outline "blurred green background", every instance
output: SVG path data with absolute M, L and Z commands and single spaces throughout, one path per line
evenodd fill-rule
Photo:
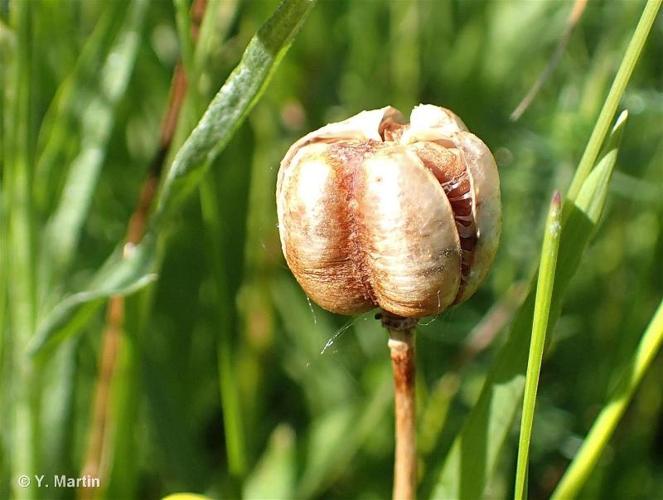
M 319 1 L 258 104 L 203 180 L 204 189 L 190 198 L 169 227 L 157 282 L 127 299 L 126 322 L 112 388 L 103 498 L 154 498 L 177 491 L 200 492 L 216 498 L 389 498 L 393 455 L 392 390 L 386 336 L 371 313 L 355 318 L 334 317 L 309 303 L 285 266 L 279 245 L 274 194 L 278 163 L 291 143 L 309 131 L 359 112 L 391 104 L 406 114 L 420 102 L 450 107 L 494 152 L 501 174 L 504 228 L 499 254 L 487 282 L 470 301 L 420 325 L 417 344 L 421 491 L 430 492 L 452 441 L 477 398 L 488 367 L 506 335 L 508 322 L 536 268 L 543 223 L 553 189 L 566 190 L 644 3 L 640 1 L 591 1 L 557 67 L 523 117 L 514 123 L 508 117 L 547 64 L 565 28 L 573 2 L 522 0 L 478 1 Z M 1 108 L 4 143 L 15 129 L 25 130 L 29 164 L 33 172 L 30 196 L 35 251 L 50 245 L 47 227 L 71 167 L 85 154 L 97 154 L 100 167 L 78 242 L 69 249 L 70 272 L 53 278 L 34 315 L 49 311 L 60 296 L 79 289 L 121 241 L 157 145 L 174 67 L 181 53 L 175 11 L 187 2 L 152 1 L 140 16 L 130 2 L 31 0 L 29 34 L 18 36 L 9 17 L 13 2 L 0 1 L 0 46 L 4 101 L 25 91 L 30 97 L 24 123 L 11 122 L 9 108 Z M 544 360 L 532 443 L 529 497 L 548 497 L 604 402 L 617 368 L 627 361 L 663 293 L 663 18 L 659 17 L 621 105 L 630 113 L 603 221 L 572 282 Z M 38 472 L 78 475 L 85 460 L 105 317 L 99 312 L 83 329 L 63 342 L 38 367 L 39 413 L 30 415 L 40 430 Z M 658 356 L 583 493 L 583 498 L 660 498 L 663 493 L 663 367 Z M 248 41 L 276 7 L 277 1 L 210 1 L 213 28 L 199 41 L 207 47 L 201 77 L 193 88 L 201 104 L 209 101 L 238 61 Z M 5 224 L 13 208 L 3 159 L 0 320 L 2 368 L 0 417 L 10 419 L 16 369 L 11 353 L 19 337 L 12 337 L 6 303 L 13 290 Z M 512 496 L 518 430 L 516 422 L 485 495 L 488 499 Z M 0 457 L 0 498 L 13 494 L 14 461 L 21 445 L 17 437 L 5 434 Z M 26 51 L 30 53 L 28 78 L 16 89 L 7 69 Z M 201 113 L 192 103 L 185 110 L 171 156 Z M 33 491 L 29 494 L 49 498 L 73 498 L 75 490 Z M 126 34 L 134 35 L 135 51 L 126 48 Z

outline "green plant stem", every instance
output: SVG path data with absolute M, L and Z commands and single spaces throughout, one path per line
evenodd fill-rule
M 5 152 L 6 165 L 5 176 L 8 206 L 8 247 L 9 261 L 8 277 L 11 284 L 8 297 L 11 317 L 11 339 L 13 363 L 12 383 L 13 413 L 11 422 L 13 453 L 11 465 L 11 477 L 18 478 L 22 473 L 31 476 L 38 471 L 38 424 L 39 384 L 35 367 L 24 352 L 34 328 L 35 298 L 33 264 L 34 252 L 31 186 L 32 182 L 31 133 L 31 90 L 32 2 L 13 2 L 11 8 L 11 20 L 17 36 L 16 50 L 13 55 L 10 85 L 13 89 L 8 100 Z M 18 499 L 31 497 L 29 488 L 19 488 L 14 480 L 12 484 L 14 497 Z
M 535 408 L 537 390 L 553 293 L 561 230 L 561 198 L 558 191 L 553 197 L 546 224 L 542 247 L 534 310 L 532 330 L 527 368 L 521 424 L 514 498 L 518 500 L 523 500 L 526 496 L 526 483 L 529 451 Z
M 134 253 L 143 257 L 140 267 L 132 268 L 132 287 L 126 291 L 115 291 L 105 287 L 99 287 L 99 281 L 89 284 L 98 289 L 92 294 L 81 293 L 71 295 L 62 300 L 40 323 L 39 342 L 33 345 L 33 356 L 48 343 L 57 339 L 61 340 L 79 330 L 92 316 L 101 303 L 101 298 L 120 294 L 124 295 L 148 284 L 142 279 L 152 273 L 157 265 L 157 248 L 162 248 L 168 238 L 161 230 L 165 222 L 198 185 L 208 167 L 230 140 L 264 91 L 271 77 L 315 3 L 315 0 L 284 0 L 270 18 L 260 29 L 250 42 L 240 62 L 212 101 L 196 127 L 176 155 L 159 192 L 155 209 L 151 215 L 146 234 Z M 127 268 L 130 259 L 125 259 L 115 252 L 107 261 L 102 270 L 108 276 L 112 276 Z M 70 319 L 65 327 L 63 322 L 66 318 Z
M 14 2 L 11 11 L 11 19 L 17 35 L 16 51 L 13 55 L 11 74 L 13 94 L 9 96 L 8 117 L 11 128 L 6 129 L 10 138 L 6 143 L 6 187 L 8 191 L 9 212 L 8 217 L 8 251 L 11 263 L 8 275 L 11 286 L 9 292 L 9 303 L 11 319 L 11 339 L 13 363 L 12 383 L 13 397 L 12 434 L 14 451 L 11 464 L 12 476 L 16 478 L 21 474 L 33 474 L 37 472 L 38 449 L 37 423 L 38 386 L 33 365 L 25 354 L 25 348 L 33 331 L 35 306 L 33 263 L 34 250 L 32 216 L 32 202 L 30 191 L 32 174 L 30 152 L 31 80 L 32 2 Z M 33 493 L 27 488 L 20 488 L 13 482 L 15 499 L 30 498 Z
M 607 133 L 613 120 L 619 104 L 653 25 L 663 0 L 648 0 L 622 60 L 619 68 L 608 94 L 568 191 L 567 198 L 572 201 L 577 197 L 583 183 L 596 162 Z
M 476 404 L 447 455 L 433 490 L 433 496 L 437 498 L 456 497 L 473 498 L 482 494 L 487 481 L 492 474 L 498 457 L 505 441 L 521 395 L 526 354 L 523 344 L 527 334 L 534 308 L 534 298 L 531 291 L 515 317 L 509 337 L 489 371 L 487 379 Z M 559 310 L 566 287 L 576 270 L 591 233 L 588 229 L 596 228 L 607 194 L 607 183 L 587 183 L 593 163 L 597 157 L 607 132 L 605 119 L 614 115 L 613 107 L 617 105 L 632 73 L 632 67 L 639 57 L 662 0 L 649 0 L 620 65 L 620 69 L 613 82 L 612 89 L 605 101 L 601 115 L 603 121 L 597 123 L 575 174 L 563 207 L 562 220 L 563 231 L 571 236 L 563 236 L 557 280 L 560 292 L 555 292 L 553 310 Z M 474 449 L 482 449 L 480 460 L 471 460 L 467 458 Z M 484 446 L 479 438 L 490 430 L 489 446 Z M 591 228 L 586 228 L 584 218 L 585 213 L 591 221 Z M 585 185 L 587 197 L 583 202 L 579 197 L 583 192 Z M 605 169 L 609 181 L 612 167 Z M 603 184 L 598 192 L 591 185 Z M 610 161 L 614 164 L 615 150 Z M 568 242 L 566 252 L 564 242 Z M 556 320 L 554 312 L 551 319 Z
M 246 472 L 246 449 L 239 391 L 234 360 L 232 340 L 235 313 L 230 307 L 234 302 L 228 295 L 225 265 L 227 261 L 224 257 L 224 250 L 219 244 L 223 237 L 219 223 L 222 219 L 218 208 L 220 204 L 219 196 L 212 181 L 201 184 L 200 188 L 201 206 L 205 223 L 211 236 L 209 246 L 212 251 L 209 257 L 214 271 L 213 281 L 215 286 L 218 306 L 218 320 L 217 347 L 219 387 L 226 440 L 226 450 L 229 468 L 232 475 L 236 478 L 241 478 Z
M 114 456 L 112 452 L 115 439 L 110 430 L 115 422 L 112 407 L 113 392 L 123 392 L 120 384 L 128 382 L 129 378 L 116 377 L 118 360 L 122 357 L 122 348 L 127 343 L 123 339 L 126 306 L 124 297 L 118 295 L 110 298 L 107 306 L 106 325 L 103 332 L 98 376 L 88 440 L 88 446 L 84 462 L 82 473 L 101 479 L 104 490 L 107 486 L 109 473 L 108 466 L 103 468 L 103 458 L 108 455 Z M 155 196 L 165 157 L 171 145 L 187 89 L 186 80 L 181 62 L 176 65 L 172 81 L 169 102 L 161 126 L 159 146 L 148 171 L 147 177 L 143 184 L 137 205 L 129 222 L 125 239 L 126 245 L 134 246 L 140 243 L 144 235 L 146 224 Z M 93 498 L 99 494 L 92 489 L 82 489 L 79 495 L 80 499 Z M 197 33 L 198 25 L 189 27 L 189 17 L 187 11 L 182 22 L 186 23 L 185 32 L 191 30 Z M 194 7 L 201 5 L 203 12 L 205 0 L 196 0 Z M 191 47 L 189 42 L 187 53 L 190 57 Z M 178 7 L 184 3 L 178 2 Z
M 564 500 L 575 498 L 586 481 L 608 443 L 643 377 L 663 344 L 663 301 L 661 301 L 638 346 L 630 364 L 621 372 L 615 389 L 611 394 L 608 401 L 596 419 L 586 439 L 559 483 L 552 496 L 552 500 Z
M 416 466 L 417 462 L 416 449 L 416 412 L 415 389 L 415 332 L 414 328 L 402 330 L 388 327 L 389 336 L 388 344 L 390 351 L 394 381 L 395 435 L 395 450 L 393 496 L 393 500 L 412 500 L 416 498 L 416 485 L 417 481 Z
M 198 124 L 175 157 L 159 195 L 157 208 L 152 219 L 151 230 L 155 231 L 174 207 L 187 196 L 199 182 L 211 162 L 227 144 L 233 135 L 264 90 L 277 66 L 287 51 L 295 35 L 299 30 L 315 2 L 314 0 L 284 0 L 274 14 L 260 29 L 250 42 L 239 64 L 228 78 L 212 101 Z
M 198 26 L 195 34 L 191 32 L 192 24 L 189 11 L 190 7 L 188 0 L 174 0 L 176 12 L 176 22 L 179 42 L 180 44 L 180 62 L 184 67 L 188 76 L 193 75 L 193 66 L 194 40 L 197 35 Z

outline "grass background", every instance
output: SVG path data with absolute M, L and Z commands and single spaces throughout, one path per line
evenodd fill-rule
M 477 400 L 487 373 L 508 333 L 489 314 L 494 306 L 510 311 L 537 268 L 544 221 L 553 189 L 566 190 L 644 4 L 638 1 L 590 2 L 557 68 L 525 115 L 514 124 L 508 117 L 547 63 L 564 28 L 572 3 L 528 1 L 410 2 L 318 2 L 260 100 L 192 194 L 161 229 L 158 281 L 127 299 L 127 316 L 113 388 L 104 497 L 153 498 L 176 491 L 202 492 L 214 497 L 283 498 L 297 497 L 384 498 L 390 494 L 393 444 L 391 385 L 385 335 L 369 314 L 356 318 L 333 317 L 308 302 L 286 268 L 279 248 L 274 196 L 277 165 L 291 143 L 306 132 L 363 110 L 392 104 L 406 113 L 420 101 L 453 109 L 494 152 L 501 174 L 504 223 L 502 242 L 493 271 L 474 299 L 421 326 L 418 341 L 422 493 L 431 493 L 454 438 Z M 78 475 L 85 457 L 104 320 L 100 310 L 38 361 L 24 361 L 24 352 L 37 327 L 63 296 L 85 288 L 90 278 L 121 241 L 157 144 L 172 74 L 183 46 L 175 16 L 188 10 L 187 2 L 1 2 L 0 48 L 3 89 L 0 306 L 1 414 L 3 430 L 0 464 L 0 494 L 71 498 L 75 491 L 15 490 L 17 463 L 30 463 L 35 473 Z M 547 339 L 530 455 L 529 494 L 534 498 L 548 497 L 603 405 L 620 367 L 627 364 L 662 295 L 663 217 L 663 25 L 660 15 L 621 104 L 629 113 L 603 219 L 565 295 L 561 317 Z M 655 361 L 582 494 L 583 498 L 655 498 L 663 489 L 663 400 L 660 389 L 662 366 Z M 271 1 L 239 2 L 211 1 L 192 67 L 199 73 L 170 158 L 237 62 L 250 39 L 278 5 Z M 484 494 L 492 499 L 512 495 L 518 436 L 515 420 Z M 479 324 L 498 334 L 485 350 L 467 357 Z M 35 432 L 29 460 L 20 430 L 27 419 Z M 79 190 L 62 193 L 68 177 Z

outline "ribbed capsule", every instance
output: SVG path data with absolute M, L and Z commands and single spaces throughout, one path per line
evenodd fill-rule
M 361 113 L 345 121 L 328 125 L 303 137 L 290 148 L 281 164 L 278 177 L 276 198 L 282 248 L 289 267 L 308 296 L 323 308 L 340 314 L 354 314 L 378 307 L 395 315 L 414 318 L 436 314 L 472 295 L 487 273 L 496 251 L 500 232 L 500 205 L 499 180 L 493 156 L 483 142 L 469 132 L 457 116 L 448 110 L 433 105 L 421 105 L 414 108 L 408 125 L 397 110 L 391 107 Z

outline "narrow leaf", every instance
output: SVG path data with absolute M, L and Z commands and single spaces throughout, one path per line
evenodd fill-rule
M 662 301 L 645 332 L 631 361 L 620 373 L 616 387 L 609 397 L 607 402 L 596 419 L 586 439 L 561 480 L 552 497 L 554 500 L 571 499 L 576 497 L 587 480 L 609 441 L 643 377 L 663 344 L 663 301 Z
M 153 242 L 149 240 L 136 247 L 128 256 L 123 256 L 120 251 L 112 255 L 107 262 L 95 275 L 86 289 L 65 298 L 52 310 L 40 324 L 29 346 L 29 353 L 34 356 L 42 354 L 46 350 L 53 347 L 84 326 L 106 300 L 111 296 L 131 294 L 146 286 L 157 278 L 153 271 L 155 267 L 155 251 Z
M 120 30 L 128 8 L 126 0 L 108 3 L 81 50 L 74 69 L 59 86 L 42 121 L 39 132 L 35 181 L 33 188 L 37 204 L 44 211 L 56 200 L 52 200 L 53 183 L 57 184 L 59 180 L 54 179 L 54 174 L 62 170 L 61 166 L 63 162 L 70 163 L 67 153 L 68 145 L 74 136 L 77 140 L 83 131 L 82 122 L 87 107 L 81 105 L 81 96 L 88 96 L 92 93 L 91 89 L 98 87 L 100 61 L 105 61 Z
M 338 434 L 331 433 L 327 428 L 318 425 L 311 429 L 310 436 L 311 444 L 309 458 L 294 498 L 309 498 L 318 496 L 349 469 L 358 452 L 370 436 L 374 434 L 391 410 L 393 391 L 389 374 L 385 372 L 381 378 L 383 382 L 378 385 L 368 397 L 366 403 L 360 406 L 356 404 L 350 419 L 341 421 Z M 326 416 L 315 421 L 319 424 L 326 421 L 331 416 Z
M 623 57 L 619 68 L 603 106 L 568 191 L 567 197 L 572 200 L 576 198 L 581 187 L 599 155 L 601 147 L 607 134 L 627 85 L 630 79 L 661 6 L 662 0 L 648 0 L 644 10 Z
M 433 498 L 448 498 L 471 499 L 481 497 L 486 483 L 491 476 L 501 450 L 510 430 L 523 394 L 530 332 L 533 319 L 536 288 L 533 287 L 515 318 L 509 338 L 498 354 L 490 370 L 478 401 L 468 417 L 460 435 L 456 438 L 443 466 L 433 491 Z M 550 308 L 551 312 L 547 329 L 548 333 L 555 325 L 566 289 L 594 232 L 603 210 L 617 154 L 618 141 L 626 121 L 624 112 L 617 121 L 609 142 L 611 148 L 585 181 L 576 201 L 566 200 L 563 210 L 564 217 L 560 239 L 558 260 L 555 272 L 555 283 Z
M 79 152 L 72 163 L 56 210 L 46 228 L 46 244 L 42 253 L 42 268 L 51 270 L 52 274 L 47 272 L 42 281 L 48 286 L 51 277 L 57 279 L 65 274 L 75 252 L 82 228 L 90 207 L 114 122 L 115 108 L 120 98 L 124 95 L 134 64 L 140 40 L 139 30 L 148 4 L 145 0 L 135 1 L 127 15 L 128 21 L 119 34 L 116 41 L 110 48 L 101 71 L 101 76 L 94 94 L 80 104 L 84 110 L 81 120 L 82 132 Z
M 295 435 L 293 429 L 286 425 L 280 425 L 273 432 L 266 450 L 263 456 L 247 481 L 244 491 L 244 496 L 247 500 L 271 498 L 293 498 L 294 492 L 294 484 L 297 470 L 295 440 Z
M 152 230 L 156 230 L 166 215 L 196 187 L 212 160 L 220 153 L 264 91 L 274 71 L 290 46 L 292 41 L 316 0 L 284 0 L 272 16 L 260 29 L 250 42 L 240 62 L 212 101 L 198 124 L 177 154 L 169 171 L 163 187 L 159 194 L 157 210 L 153 219 Z
M 271 75 L 286 52 L 308 13 L 316 0 L 284 0 L 274 14 L 257 33 L 248 46 L 240 63 L 230 76 L 210 105 L 199 123 L 176 156 L 159 196 L 157 209 L 151 221 L 151 231 L 143 239 L 152 241 L 155 233 L 169 208 L 174 208 L 176 199 L 181 201 L 197 185 L 206 169 L 227 143 L 262 93 Z M 120 286 L 106 287 L 101 290 L 92 289 L 70 296 L 56 306 L 39 328 L 31 350 L 33 354 L 42 350 L 48 341 L 63 338 L 79 330 L 92 316 L 102 298 L 131 292 L 152 281 L 156 258 L 154 244 L 141 243 L 136 249 L 144 266 L 133 266 L 116 257 L 110 256 L 105 274 L 109 276 L 124 276 L 128 267 L 132 268 L 131 279 Z
M 526 483 L 529 449 L 533 423 L 536 400 L 536 396 L 549 318 L 559 246 L 559 242 L 561 230 L 561 199 L 558 191 L 553 198 L 546 225 L 542 248 L 534 310 L 532 332 L 527 369 L 520 435 L 515 491 L 514 498 L 523 500 L 526 496 Z

